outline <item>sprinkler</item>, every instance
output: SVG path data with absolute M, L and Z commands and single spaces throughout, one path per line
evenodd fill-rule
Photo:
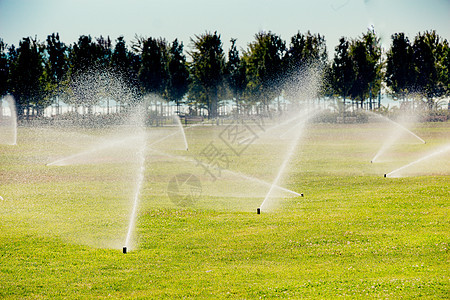
M 299 194 L 302 196 L 300 197 L 304 197 L 304 194 L 303 193 Z
M 260 208 L 257 208 L 257 214 L 260 214 Z
M 385 179 L 387 176 L 387 174 L 384 174 Z
M 123 253 L 126 254 L 127 252 L 127 248 L 125 245 L 123 248 Z

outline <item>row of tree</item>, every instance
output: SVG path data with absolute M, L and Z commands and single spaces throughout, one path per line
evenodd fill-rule
M 261 111 L 266 111 L 280 96 L 293 102 L 307 99 L 333 97 L 361 104 L 368 103 L 367 108 L 375 109 L 374 100 L 383 87 L 395 98 L 402 99 L 413 96 L 424 100 L 432 110 L 436 100 L 449 95 L 450 91 L 449 69 L 450 65 L 450 48 L 448 42 L 434 31 L 418 33 L 412 42 L 402 33 L 392 34 L 392 44 L 384 54 L 374 29 L 370 29 L 356 39 L 341 38 L 335 49 L 333 58 L 329 60 L 324 36 L 308 32 L 304 34 L 299 32 L 291 38 L 288 45 L 280 36 L 270 32 L 259 32 L 245 50 L 238 51 L 235 40 L 231 39 L 231 48 L 225 53 L 220 34 L 207 32 L 193 37 L 191 50 L 187 51 L 177 39 L 170 43 L 163 39 L 136 37 L 131 46 L 127 46 L 123 36 L 116 39 L 114 46 L 109 37 L 93 39 L 89 36 L 80 36 L 77 42 L 71 45 L 63 44 L 58 34 L 49 35 L 44 43 L 29 37 L 21 39 L 18 47 L 6 45 L 0 38 L 0 95 L 12 94 L 16 100 L 19 116 L 40 113 L 64 94 L 69 96 L 63 101 L 76 105 L 96 105 L 95 95 L 78 91 L 73 83 L 79 81 L 82 75 L 90 72 L 114 74 L 133 88 L 136 96 L 131 99 L 113 99 L 127 106 L 151 93 L 176 104 L 184 103 L 207 109 L 209 117 L 216 117 L 221 100 L 234 99 L 238 113 L 256 106 Z

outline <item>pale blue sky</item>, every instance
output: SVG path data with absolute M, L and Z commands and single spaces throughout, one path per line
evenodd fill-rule
M 450 41 L 450 0 L 314 0 L 310 1 L 296 0 L 228 0 L 224 1 L 206 0 L 122 0 L 0 0 L 0 37 L 8 44 L 18 45 L 21 38 L 27 36 L 37 36 L 39 40 L 44 40 L 49 33 L 58 32 L 65 43 L 75 43 L 80 35 L 89 34 L 94 37 L 109 35 L 113 41 L 122 34 L 129 43 L 136 34 L 146 37 L 163 37 L 170 41 L 178 37 L 189 50 L 190 38 L 207 31 L 217 31 L 221 34 L 225 49 L 229 49 L 231 37 L 237 38 L 239 46 L 244 48 L 253 40 L 255 33 L 262 30 L 275 32 L 288 42 L 297 31 L 305 32 L 308 30 L 325 35 L 330 53 L 334 51 L 340 37 L 345 36 L 353 38 L 362 34 L 372 24 L 386 46 L 390 45 L 390 35 L 396 32 L 405 32 L 411 39 L 420 31 L 435 29 L 443 37 Z

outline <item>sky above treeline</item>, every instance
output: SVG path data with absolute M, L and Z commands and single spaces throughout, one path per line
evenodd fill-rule
M 333 52 L 341 36 L 356 38 L 373 26 L 385 48 L 389 47 L 391 34 L 403 31 L 412 41 L 417 33 L 433 29 L 445 39 L 450 40 L 450 0 L 277 0 L 229 0 L 225 1 L 205 0 L 126 0 L 0 0 L 0 37 L 9 45 L 13 44 L 17 46 L 22 37 L 32 36 L 43 42 L 50 33 L 58 32 L 62 41 L 69 45 L 76 42 L 80 35 L 91 35 L 92 37 L 109 36 L 113 42 L 120 36 L 124 36 L 129 46 L 137 34 L 143 37 L 163 37 L 170 42 L 177 38 L 183 42 L 186 50 L 190 49 L 192 38 L 207 31 L 221 34 L 224 50 L 230 49 L 230 38 L 237 38 L 237 46 L 245 50 L 258 31 L 270 31 L 281 36 L 288 44 L 291 37 L 299 31 L 305 34 L 308 30 L 325 36 L 329 53 Z

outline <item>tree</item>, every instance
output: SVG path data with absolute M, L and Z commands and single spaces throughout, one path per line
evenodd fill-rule
M 45 80 L 46 84 L 45 89 L 47 95 L 46 98 L 56 98 L 58 102 L 58 111 L 59 109 L 59 101 L 58 95 L 61 90 L 63 85 L 63 81 L 66 79 L 69 67 L 67 50 L 68 50 L 67 46 L 62 42 L 60 41 L 59 34 L 52 33 L 54 34 L 48 36 L 46 42 L 45 50 L 47 54 L 47 59 L 45 62 Z
M 152 93 L 162 97 L 164 96 L 169 76 L 167 65 L 167 44 L 165 40 L 161 39 L 148 38 L 144 41 L 141 56 L 142 60 L 139 72 L 139 79 L 145 93 Z
M 291 42 L 283 61 L 283 66 L 285 75 L 284 96 L 288 99 L 292 101 L 298 100 L 305 96 L 309 98 L 312 96 L 310 91 L 313 90 L 306 86 L 310 83 L 313 84 L 317 84 L 316 79 L 323 77 L 313 73 L 319 72 L 321 73 L 327 64 L 327 54 L 325 37 L 318 34 L 312 34 L 309 30 L 306 35 L 299 32 L 291 38 Z
M 414 84 L 413 50 L 409 40 L 404 33 L 397 33 L 391 36 L 392 43 L 391 47 L 387 53 L 386 69 L 385 80 L 388 87 L 390 88 L 391 92 L 396 98 L 405 99 L 406 95 L 411 92 Z
M 166 93 L 168 101 L 175 101 L 177 106 L 177 111 L 179 114 L 179 108 L 180 102 L 188 90 L 189 82 L 189 72 L 186 61 L 186 57 L 183 53 L 183 43 L 178 43 L 178 39 L 175 39 L 170 47 L 168 55 L 168 66 L 169 80 Z
M 54 32 L 53 34 L 47 37 L 46 51 L 48 56 L 46 67 L 47 72 L 52 83 L 58 85 L 65 77 L 67 73 L 69 65 L 68 66 L 67 47 L 64 43 L 60 41 L 58 32 L 55 36 Z
M 438 62 L 438 77 L 444 91 L 444 95 L 448 97 L 449 95 L 450 97 L 450 72 L 449 74 L 450 66 L 450 48 L 449 44 L 447 40 L 444 40 L 442 44 L 442 53 L 441 57 Z
M 67 100 L 77 107 L 80 105 L 87 108 L 90 115 L 93 111 L 93 106 L 99 102 L 98 91 L 99 85 L 102 82 L 98 80 L 102 73 L 109 70 L 109 62 L 111 43 L 108 37 L 106 41 L 102 36 L 94 42 L 90 36 L 82 35 L 69 51 L 71 89 L 74 95 L 73 99 L 69 99 Z
M 96 43 L 94 48 L 95 50 L 94 54 L 97 61 L 97 66 L 100 68 L 104 69 L 108 69 L 110 65 L 111 58 L 112 52 L 112 43 L 109 37 L 109 35 L 106 39 L 102 36 L 98 37 L 100 38 L 96 38 Z
M 327 55 L 326 42 L 324 37 L 319 34 L 312 34 L 309 30 L 306 35 L 299 32 L 291 38 L 291 42 L 287 51 L 286 55 L 284 59 L 284 64 L 288 75 L 295 72 L 299 69 L 305 68 L 305 67 L 318 64 L 322 65 L 326 64 L 327 60 Z
M 445 95 L 445 90 L 443 86 L 439 81 L 439 63 L 444 56 L 443 50 L 445 47 L 441 38 L 435 31 L 427 32 L 423 33 L 419 33 L 415 38 L 413 46 L 412 45 L 415 73 L 415 91 L 427 99 L 427 104 L 430 109 L 434 108 L 435 101 L 434 100 Z M 444 74 L 445 72 L 445 66 L 444 68 Z
M 43 61 L 37 41 L 30 38 L 23 38 L 17 50 L 17 58 L 12 62 L 9 81 L 11 92 L 15 99 L 17 108 L 16 110 L 19 117 L 30 116 L 32 107 L 37 109 L 38 114 L 41 114 L 47 103 L 44 103 L 43 93 L 44 89 L 43 84 L 43 76 L 44 72 Z
M 2 41 L 4 40 L 0 38 L 0 100 L 8 91 L 7 83 L 8 79 L 9 67 L 9 62 L 8 57 L 6 52 L 7 48 L 7 45 Z M 0 101 L 0 111 L 1 109 L 1 99 Z M 1 110 L 0 113 L 1 115 Z
M 98 59 L 97 55 L 98 53 L 96 44 L 92 42 L 92 37 L 83 35 L 79 37 L 77 44 L 76 42 L 71 49 L 69 57 L 70 61 L 71 78 L 73 78 L 81 73 L 86 72 L 91 69 L 97 66 Z
M 140 95 L 138 91 L 139 82 L 138 73 L 141 66 L 140 58 L 138 54 L 133 53 L 127 49 L 126 43 L 123 36 L 118 36 L 114 49 L 112 52 L 110 61 L 111 77 L 109 81 L 114 81 L 114 84 L 126 86 L 126 91 L 115 92 L 111 95 L 107 95 L 107 113 L 109 113 L 110 98 L 114 99 L 117 104 L 123 105 L 127 104 L 130 105 L 139 99 Z M 132 97 L 130 97 L 130 91 L 132 91 Z
M 364 101 L 369 97 L 369 103 L 371 109 L 372 107 L 372 95 L 378 93 L 381 83 L 381 64 L 380 60 L 381 54 L 380 40 L 376 36 L 374 29 L 370 29 L 360 39 L 353 41 L 350 51 L 354 64 L 355 80 L 350 91 L 352 98 L 360 101 L 362 107 Z
M 228 60 L 226 64 L 226 80 L 232 96 L 236 102 L 237 114 L 241 113 L 240 112 L 240 102 L 245 90 L 247 83 L 245 62 L 242 60 L 236 47 L 236 39 L 231 39 L 232 44 L 230 49 L 228 53 Z
M 249 44 L 249 48 L 244 54 L 244 58 L 247 68 L 247 77 L 248 79 L 247 90 L 253 99 L 260 102 L 267 111 L 270 102 L 281 94 L 282 88 L 282 61 L 286 51 L 285 43 L 281 38 L 281 37 L 270 32 L 261 32 L 255 35 L 255 41 Z
M 342 96 L 344 104 L 346 99 L 349 95 L 355 81 L 354 64 L 351 56 L 350 55 L 350 43 L 345 39 L 347 38 L 342 37 L 339 42 L 339 44 L 335 49 L 335 54 L 334 59 L 332 65 L 332 81 L 333 89 L 337 95 Z
M 188 54 L 192 57 L 191 70 L 191 84 L 189 93 L 191 98 L 196 98 L 195 100 L 199 103 L 205 105 L 208 112 L 208 118 L 215 118 L 217 114 L 220 92 L 224 82 L 224 76 L 225 62 L 224 53 L 220 36 L 215 31 L 214 34 L 208 32 L 198 36 L 191 40 L 194 46 L 194 50 Z
M 125 77 L 126 76 L 128 75 L 130 63 L 129 55 L 126 47 L 126 43 L 123 36 L 121 36 L 117 38 L 116 42 L 115 47 L 112 53 L 111 58 L 110 64 L 112 69 L 115 73 Z

